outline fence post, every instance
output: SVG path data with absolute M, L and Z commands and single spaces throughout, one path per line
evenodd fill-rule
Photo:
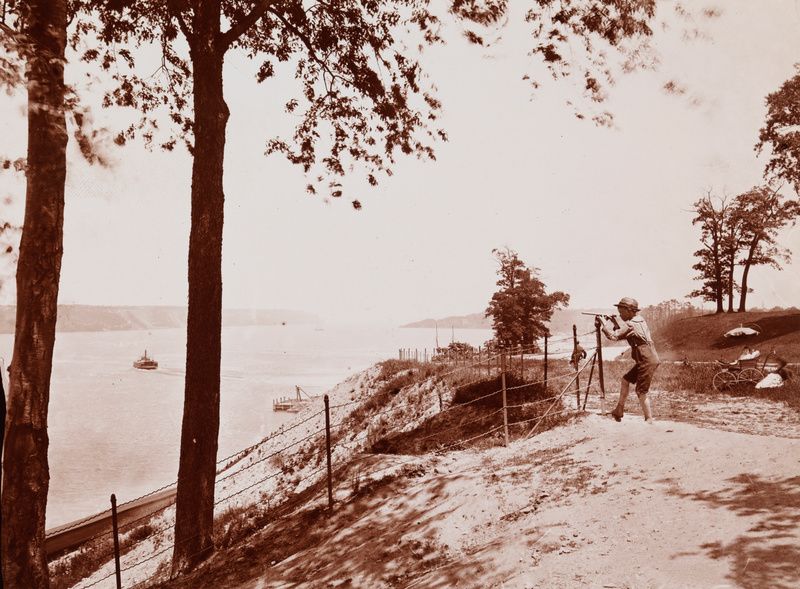
M 575 379 L 577 404 L 576 409 L 580 409 L 580 384 L 579 373 L 580 361 L 581 359 L 578 353 L 578 349 L 577 328 L 574 323 L 572 327 L 573 333 L 573 357 L 575 361 L 576 377 Z
M 521 380 L 524 380 L 524 347 L 522 344 L 520 347 L 520 374 Z
M 581 407 L 581 411 L 585 411 L 586 406 L 588 399 L 589 391 L 591 384 L 595 365 L 597 358 L 596 354 L 592 356 L 592 366 L 591 366 L 587 384 L 585 393 L 583 403 Z
M 116 495 L 112 494 L 110 499 L 112 508 L 112 522 L 114 546 L 115 567 L 116 583 L 117 589 L 122 589 L 121 578 L 120 554 L 118 525 Z
M 326 437 L 327 469 L 328 496 L 329 504 L 329 510 L 333 510 L 332 479 L 331 454 L 330 429 L 330 419 L 329 398 L 327 394 L 324 395 L 325 415 Z
M 544 343 L 544 389 L 546 393 L 548 386 L 548 334 L 545 334 Z
M 505 446 L 507 447 L 509 444 L 508 421 L 507 412 L 507 402 L 506 379 L 506 362 L 505 351 L 501 355 L 501 371 L 502 393 L 503 414 Z
M 604 415 L 605 411 L 604 405 L 605 401 L 604 374 L 602 348 L 602 341 L 600 324 L 596 324 L 596 342 L 597 348 L 598 370 L 598 374 L 600 390 L 600 413 Z

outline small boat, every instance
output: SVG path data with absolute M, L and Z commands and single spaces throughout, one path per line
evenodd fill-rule
M 152 358 L 148 357 L 145 349 L 143 356 L 133 362 L 133 367 L 138 369 L 147 370 L 154 370 L 158 368 L 158 362 Z

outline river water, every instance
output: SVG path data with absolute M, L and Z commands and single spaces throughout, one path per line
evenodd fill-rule
M 58 333 L 54 356 L 48 430 L 50 439 L 49 458 L 51 476 L 47 510 L 47 528 L 52 527 L 107 509 L 112 492 L 121 503 L 177 479 L 185 367 L 185 328 L 144 331 L 80 332 Z M 433 349 L 437 337 L 433 329 L 326 326 L 322 328 L 310 326 L 229 327 L 223 330 L 221 378 L 221 419 L 218 457 L 222 457 L 250 445 L 293 418 L 293 414 L 272 411 L 272 399 L 293 395 L 297 384 L 310 394 L 321 394 L 350 375 L 381 360 L 397 357 L 399 348 Z M 455 339 L 477 346 L 491 337 L 490 330 L 456 330 Z M 132 368 L 132 363 L 145 350 L 160 363 L 157 371 L 143 371 Z M 13 336 L 0 334 L 0 355 L 7 366 L 13 346 Z M 440 333 L 441 344 L 448 344 L 451 334 Z

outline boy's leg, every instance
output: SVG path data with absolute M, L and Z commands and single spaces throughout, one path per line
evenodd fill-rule
M 642 411 L 645 421 L 649 422 L 653 421 L 652 410 L 648 393 L 639 394 L 638 397 Z
M 653 418 L 651 405 L 649 397 L 649 390 L 654 373 L 658 366 L 658 362 L 651 362 L 644 363 L 639 372 L 636 384 L 636 390 L 637 394 L 644 418 L 646 422 L 652 422 Z
M 616 408 L 611 412 L 611 414 L 617 422 L 622 419 L 624 412 L 624 407 L 629 393 L 630 383 L 624 376 L 621 380 L 620 389 L 620 394 Z

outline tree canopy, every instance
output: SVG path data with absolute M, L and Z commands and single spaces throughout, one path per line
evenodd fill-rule
M 538 351 L 537 340 L 549 333 L 547 324 L 556 308 L 568 305 L 569 295 L 559 291 L 548 293 L 545 285 L 538 277 L 539 270 L 535 268 L 528 268 L 515 251 L 507 248 L 492 250 L 499 264 L 497 286 L 501 287 L 493 295 L 485 312 L 486 317 L 492 317 L 493 328 L 498 345 L 506 347 L 522 346 L 531 351 Z
M 764 125 L 759 133 L 759 140 L 756 146 L 757 153 L 769 147 L 769 158 L 765 168 L 765 176 L 779 178 L 792 185 L 796 193 L 800 193 L 800 64 L 796 64 L 797 74 L 782 84 L 781 88 L 767 96 L 766 103 L 768 109 Z

